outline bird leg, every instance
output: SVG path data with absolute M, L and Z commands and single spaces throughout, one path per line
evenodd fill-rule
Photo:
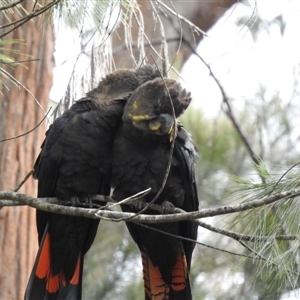
M 92 198 L 89 194 L 86 198 L 86 202 L 89 206 L 89 208 L 92 208 L 93 206 Z
M 77 207 L 80 203 L 80 201 L 78 197 L 73 197 L 72 195 L 71 200 L 71 205 Z
M 174 212 L 175 206 L 170 201 L 164 200 L 161 205 L 153 204 L 151 205 L 155 206 L 151 208 L 151 207 L 148 209 L 157 210 L 157 212 L 161 212 L 163 214 L 169 214 Z M 139 211 L 143 210 L 147 205 L 149 203 L 143 198 L 141 198 L 133 201 L 129 204 L 131 208 L 132 209 L 138 212 Z M 156 206 L 157 208 L 154 207 Z
M 131 208 L 137 211 L 139 211 L 145 208 L 145 207 L 147 203 L 145 199 L 143 198 L 139 198 L 141 199 L 138 199 L 131 201 L 129 205 L 130 205 Z
M 162 209 L 162 214 L 168 214 L 173 213 L 175 208 L 174 204 L 167 200 L 163 201 L 161 205 Z
M 80 206 L 80 204 L 84 202 L 89 208 L 92 208 L 93 206 L 92 197 L 89 195 L 81 198 L 79 197 L 71 197 L 71 205 L 75 207 Z

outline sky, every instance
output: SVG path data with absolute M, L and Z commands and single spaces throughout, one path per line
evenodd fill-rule
M 249 1 L 249 6 L 239 5 L 229 10 L 209 32 L 207 37 L 198 46 L 197 51 L 211 67 L 214 73 L 220 81 L 227 94 L 234 102 L 234 108 L 243 108 L 245 98 L 253 97 L 260 84 L 266 86 L 270 97 L 277 89 L 284 98 L 289 97 L 293 88 L 294 72 L 299 72 L 300 54 L 300 41 L 297 37 L 300 26 L 300 0 L 258 0 L 256 8 L 254 1 Z M 193 106 L 201 108 L 207 116 L 216 116 L 220 108 L 221 94 L 213 79 L 209 75 L 208 70 L 194 54 L 183 68 L 183 77 L 188 87 L 193 93 Z M 259 34 L 255 41 L 248 28 L 236 25 L 237 19 L 245 15 L 249 20 L 249 24 L 253 24 L 258 16 L 264 20 Z M 280 27 L 275 23 L 266 29 L 262 26 L 282 14 L 286 26 L 283 37 L 280 32 Z M 197 70 L 198 76 L 195 76 L 193 70 Z

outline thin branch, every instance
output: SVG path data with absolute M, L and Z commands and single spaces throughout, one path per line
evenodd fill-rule
M 112 50 L 114 55 L 115 54 L 121 53 L 122 56 L 124 53 L 123 51 L 127 49 L 127 46 L 124 44 L 121 45 L 113 48 L 115 49 Z M 180 37 L 174 37 L 170 38 L 166 38 L 166 42 L 169 43 L 174 42 L 178 42 L 180 41 Z M 154 41 L 153 39 L 151 43 L 153 47 L 154 46 L 161 45 L 162 42 L 161 39 L 155 39 Z M 138 48 L 138 43 L 134 42 L 131 43 L 132 48 Z M 150 46 L 150 45 L 148 41 L 145 41 L 144 44 L 144 46 Z
M 293 165 L 286 171 L 284 173 L 278 180 L 271 191 L 267 194 L 270 195 L 271 195 L 281 181 L 290 171 L 298 165 L 300 164 L 300 162 L 299 162 L 297 163 L 296 163 Z
M 166 38 L 163 24 L 158 12 L 155 6 L 151 0 L 150 2 L 152 7 L 153 13 L 154 19 L 155 17 L 155 22 L 158 22 L 160 26 L 161 44 L 162 62 L 162 71 L 163 77 L 168 77 L 168 69 L 169 65 L 168 52 L 168 45 L 166 41 Z
M 239 124 L 234 115 L 230 103 L 229 98 L 219 80 L 213 72 L 210 66 L 198 53 L 195 48 L 191 44 L 184 36 L 183 40 L 186 45 L 188 45 L 193 54 L 195 54 L 202 62 L 207 68 L 211 77 L 213 78 L 219 88 L 222 95 L 223 103 L 223 107 L 222 105 L 223 110 L 230 120 L 245 146 L 254 164 L 259 165 L 259 161 L 257 157 L 258 157 L 255 153 L 247 139 Z M 263 182 L 265 181 L 263 177 L 259 174 Z
M 23 185 L 33 173 L 34 172 L 33 168 L 32 171 L 31 169 L 25 177 L 16 188 L 14 191 L 15 192 L 17 192 Z
M 255 242 L 270 241 L 275 239 L 276 240 L 289 241 L 298 239 L 298 237 L 296 236 L 288 236 L 284 235 L 272 236 L 253 236 L 244 234 L 240 234 L 229 230 L 225 230 L 220 228 L 215 227 L 204 222 L 200 220 L 193 220 L 193 222 L 196 222 L 199 226 L 208 230 L 231 238 L 239 242 L 242 241 Z
M 6 75 L 5 76 L 9 77 L 10 80 L 27 91 L 32 97 L 35 101 L 44 114 L 46 115 L 46 113 L 41 105 L 37 99 L 30 90 L 26 87 L 20 82 L 15 78 L 8 72 L 2 68 L 0 66 L 0 72 L 2 72 Z
M 48 111 L 44 116 L 42 119 L 35 127 L 28 131 L 19 135 L 7 138 L 0 140 L 0 142 L 2 142 L 10 140 L 16 139 L 20 137 L 24 136 L 32 132 L 41 125 L 44 120 L 46 119 L 52 108 L 51 106 Z
M 173 66 L 176 59 L 176 57 L 177 59 L 182 45 L 183 35 L 183 30 L 181 21 L 179 17 L 179 15 L 172 1 L 170 1 L 170 4 L 172 7 L 177 16 L 179 25 L 180 32 L 179 35 L 180 33 L 180 38 L 177 48 L 176 53 L 173 59 L 171 66 Z
M 0 60 L 0 64 L 13 65 L 24 63 L 29 62 L 40 61 L 40 59 L 38 58 L 36 59 L 29 59 L 17 61 L 15 60 L 12 62 L 7 62 Z
M 208 34 L 193 23 L 181 15 L 177 13 L 177 12 L 173 10 L 161 1 L 159 0 L 155 0 L 155 1 L 170 13 L 176 17 L 179 20 L 189 25 L 193 30 L 199 34 L 203 34 L 205 36 L 209 37 Z
M 183 240 L 189 241 L 198 245 L 215 250 L 226 253 L 232 255 L 237 256 L 254 259 L 257 259 L 257 257 L 246 255 L 247 254 L 238 253 L 226 250 L 200 242 L 192 239 L 177 235 L 166 232 L 162 230 L 158 229 L 154 227 L 148 226 L 144 224 L 138 224 L 138 225 L 146 228 L 152 230 L 156 231 L 169 236 L 177 238 Z M 259 257 L 258 259 L 260 259 Z

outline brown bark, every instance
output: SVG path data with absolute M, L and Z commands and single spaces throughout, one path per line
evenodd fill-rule
M 202 30 L 206 32 L 217 22 L 232 5 L 240 2 L 236 0 L 204 1 L 191 1 L 173 0 L 171 5 L 169 1 L 162 1 L 173 10 L 194 24 Z M 164 25 L 165 35 L 168 42 L 169 58 L 170 62 L 174 62 L 176 68 L 180 69 L 192 53 L 190 47 L 186 46 L 183 40 L 187 40 L 197 46 L 203 38 L 202 34 L 197 34 L 183 21 L 179 22 L 176 16 L 167 12 L 167 17 L 162 14 L 159 14 Z M 155 22 L 152 12 L 152 7 L 150 1 L 141 0 L 137 0 L 144 19 L 145 32 L 154 45 L 156 50 L 160 53 L 160 47 L 162 38 L 161 36 L 159 23 Z M 124 26 L 120 27 L 113 36 L 113 46 L 115 63 L 117 67 L 133 67 L 133 62 L 129 55 L 125 55 L 124 38 Z M 156 61 L 156 56 L 150 47 L 146 47 L 147 57 L 147 62 L 154 65 L 153 56 Z M 134 44 L 138 35 L 137 24 L 134 20 L 131 30 Z M 182 26 L 183 42 L 179 49 L 180 33 L 179 27 Z
M 35 225 L 35 210 L 27 207 L 9 207 L 0 209 L 0 289 L 1 299 L 22 299 L 27 282 L 34 260 L 37 248 L 37 241 Z M 7 52 L 17 60 L 38 59 L 38 61 L 26 62 L 14 68 L 4 68 L 33 93 L 43 107 L 47 110 L 49 92 L 52 84 L 53 54 L 53 36 L 52 27 L 43 28 L 40 17 L 28 22 L 4 38 L 7 39 L 22 39 L 26 41 L 26 45 L 8 47 Z M 22 134 L 34 128 L 42 119 L 44 114 L 30 94 L 21 87 L 17 86 L 6 80 L 7 87 L 1 86 L 0 103 L 0 140 Z M 38 154 L 45 130 L 45 123 L 29 134 L 19 138 L 0 143 L 0 190 L 13 190 L 33 167 L 34 161 Z M 36 195 L 36 184 L 31 177 L 21 189 L 20 192 L 34 196 Z M 21 4 L 29 11 L 32 10 L 35 1 L 25 1 Z M 30 56 L 21 56 L 15 55 L 10 51 L 17 48 L 23 53 Z M 1 24 L 8 23 L 1 12 L 0 18 Z M 20 16 L 15 13 L 10 16 L 12 21 Z

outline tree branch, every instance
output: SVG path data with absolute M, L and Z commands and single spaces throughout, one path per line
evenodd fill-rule
M 300 188 L 291 190 L 269 196 L 263 197 L 262 199 L 249 201 L 244 203 L 233 205 L 223 206 L 211 209 L 203 209 L 193 212 L 182 212 L 182 210 L 175 208 L 173 212 L 163 215 L 144 215 L 146 214 L 137 215 L 134 213 L 130 213 L 108 210 L 100 208 L 89 208 L 75 207 L 60 205 L 58 203 L 66 204 L 56 198 L 34 198 L 27 195 L 17 193 L 9 191 L 4 191 L 0 192 L 0 206 L 27 205 L 44 211 L 75 216 L 79 216 L 97 219 L 105 219 L 111 221 L 118 222 L 129 217 L 131 222 L 140 223 L 153 223 L 174 222 L 190 220 L 235 213 L 260 207 L 282 200 L 292 199 L 300 195 Z M 116 202 L 108 196 L 99 195 L 92 197 L 92 201 L 102 201 L 106 202 L 111 201 Z M 149 189 L 130 197 L 127 199 L 132 201 L 143 197 L 150 191 Z M 150 209 L 161 210 L 160 206 L 152 204 Z

